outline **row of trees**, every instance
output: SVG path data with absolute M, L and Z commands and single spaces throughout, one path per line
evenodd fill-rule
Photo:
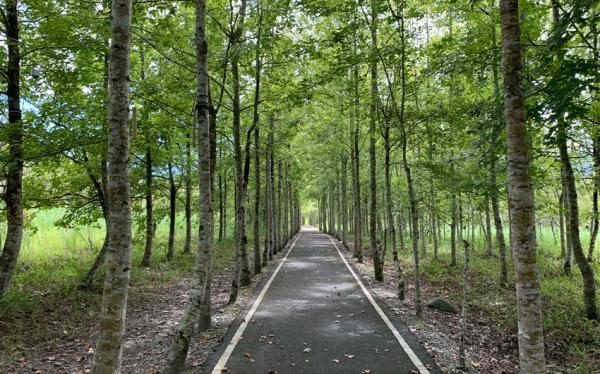
M 564 273 L 570 276 L 573 260 L 580 272 L 585 319 L 598 320 L 596 281 L 593 267 L 598 229 L 598 190 L 600 186 L 600 145 L 597 102 L 598 78 L 598 8 L 590 2 L 550 1 L 541 3 L 509 1 L 430 3 L 403 1 L 371 3 L 349 2 L 331 9 L 320 30 L 337 25 L 348 26 L 331 38 L 325 30 L 319 35 L 325 48 L 318 57 L 327 71 L 320 76 L 323 87 L 315 96 L 317 100 L 335 107 L 336 117 L 328 108 L 316 107 L 310 115 L 332 125 L 326 132 L 315 128 L 311 139 L 321 149 L 314 149 L 313 165 L 318 165 L 310 191 L 318 207 L 310 221 L 348 245 L 359 263 L 367 252 L 372 259 L 375 280 L 383 281 L 383 265 L 391 253 L 396 272 L 399 299 L 405 299 L 405 280 L 397 252 L 412 248 L 416 316 L 422 316 L 420 285 L 420 259 L 431 254 L 436 260 L 448 234 L 451 266 L 457 266 L 459 248 L 475 244 L 478 230 L 484 240 L 484 254 L 499 257 L 498 284 L 511 286 L 508 254 L 512 253 L 515 274 L 522 372 L 545 372 L 539 272 L 537 261 L 539 239 L 549 227 L 556 239 L 558 230 Z M 588 246 L 583 247 L 583 227 L 589 228 Z M 505 226 L 510 230 L 510 253 L 505 242 Z M 328 60 L 342 61 L 346 64 L 327 65 Z
M 511 285 L 509 254 L 503 231 L 509 225 L 521 323 L 522 371 L 539 372 L 544 364 L 536 257 L 536 242 L 548 226 L 558 232 L 564 273 L 570 274 L 574 261 L 582 278 L 585 313 L 588 319 L 598 319 L 593 265 L 598 227 L 598 192 L 600 184 L 600 133 L 598 129 L 598 3 L 584 0 L 522 1 L 519 12 L 516 1 L 467 1 L 351 0 L 255 1 L 137 2 L 124 1 L 72 4 L 56 1 L 4 1 L 0 18 L 6 48 L 0 48 L 3 103 L 1 160 L 7 231 L 0 261 L 0 292 L 5 293 L 16 264 L 29 212 L 36 208 L 65 207 L 62 225 L 99 224 L 106 228 L 106 238 L 81 285 L 89 288 L 103 263 L 107 263 L 102 331 L 95 367 L 98 372 L 110 372 L 119 366 L 119 339 L 123 330 L 132 237 L 145 250 L 141 266 L 151 267 L 156 255 L 154 235 L 156 224 L 168 216 L 169 234 L 164 257 L 177 256 L 177 216 L 184 215 L 185 236 L 182 252 L 190 252 L 197 234 L 198 249 L 190 302 L 172 348 L 169 367 L 176 371 L 183 364 L 194 324 L 206 329 L 210 322 L 211 239 L 226 240 L 228 224 L 233 216 L 235 259 L 230 302 L 300 226 L 300 204 L 318 203 L 311 220 L 346 242 L 360 262 L 366 254 L 373 258 L 376 279 L 383 280 L 383 265 L 391 251 L 397 275 L 398 297 L 404 298 L 407 291 L 398 253 L 410 247 L 414 260 L 416 315 L 421 315 L 419 260 L 424 256 L 438 257 L 449 235 L 450 263 L 457 266 L 461 238 L 474 245 L 478 229 L 485 239 L 485 254 L 499 257 L 498 284 Z M 587 221 L 590 238 L 586 249 L 581 239 Z M 248 249 L 247 228 L 251 229 L 252 254 Z M 213 205 L 219 213 L 213 225 Z
M 165 2 L 134 4 L 129 0 L 76 4 L 6 1 L 2 8 L 2 21 L 7 50 L 3 49 L 2 78 L 7 85 L 8 111 L 3 113 L 2 154 L 7 224 L 7 234 L 0 260 L 2 294 L 6 293 L 19 256 L 27 208 L 66 208 L 61 225 L 100 224 L 106 228 L 106 237 L 80 286 L 89 289 L 104 263 L 106 270 L 97 347 L 92 370 L 99 373 L 115 373 L 120 365 L 131 266 L 151 267 L 155 257 L 155 229 L 164 216 L 170 224 L 165 256 L 168 261 L 178 254 L 176 242 L 177 217 L 184 215 L 185 237 L 180 253 L 190 253 L 197 235 L 197 252 L 190 292 L 190 301 L 173 342 L 167 372 L 179 372 L 185 362 L 191 334 L 211 327 L 211 253 L 213 238 L 226 239 L 228 196 L 233 196 L 235 257 L 230 302 L 235 302 L 240 287 L 249 285 L 253 274 L 259 274 L 301 226 L 299 161 L 289 147 L 294 121 L 283 116 L 272 103 L 281 70 L 282 49 L 274 50 L 281 37 L 276 30 L 288 21 L 266 11 L 260 3 L 215 3 L 212 12 L 215 21 L 208 25 L 205 1 L 194 4 Z M 141 264 L 131 264 L 132 243 L 139 237 L 143 253 Z M 211 33 L 211 44 L 225 46 L 209 60 L 207 33 Z M 253 256 L 249 255 L 246 226 L 252 227 Z M 220 207 L 218 233 L 213 224 L 213 205 Z M 269 5 L 269 9 L 286 6 L 285 2 Z M 253 29 L 251 39 L 245 31 L 249 24 Z M 175 42 L 172 35 L 186 35 Z M 197 220 L 196 235 L 193 228 L 194 216 Z

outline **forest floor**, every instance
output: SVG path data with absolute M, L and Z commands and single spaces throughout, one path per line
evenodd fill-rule
M 91 291 L 82 297 L 82 291 L 66 300 L 49 294 L 30 316 L 8 321 L 0 320 L 0 335 L 4 337 L 0 343 L 0 373 L 62 373 L 77 374 L 90 372 L 98 327 L 97 318 L 102 288 Z M 164 364 L 172 337 L 187 303 L 190 277 L 188 273 L 178 279 L 163 278 L 155 271 L 152 278 L 137 282 L 132 280 L 129 296 L 126 334 L 124 342 L 122 373 L 158 373 Z M 248 300 L 256 283 L 260 281 L 278 261 L 273 261 L 253 282 L 251 286 L 241 290 L 236 303 L 227 306 L 232 272 L 230 267 L 218 268 L 212 283 L 213 328 L 194 337 L 190 349 L 187 364 L 189 373 L 202 373 L 204 360 L 220 343 L 227 328 Z

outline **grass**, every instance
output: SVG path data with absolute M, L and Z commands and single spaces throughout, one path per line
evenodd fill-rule
M 581 374 L 593 373 L 600 370 L 600 324 L 588 320 L 584 317 L 581 274 L 574 263 L 572 276 L 563 276 L 562 271 L 564 262 L 560 255 L 560 243 L 555 243 L 550 228 L 544 228 L 538 235 L 539 252 L 538 261 L 540 272 L 545 337 L 549 362 L 569 372 Z M 513 287 L 505 288 L 499 286 L 500 262 L 495 251 L 495 257 L 487 258 L 484 238 L 480 235 L 476 235 L 470 265 L 470 304 L 486 317 L 490 325 L 496 325 L 516 335 L 516 297 Z M 428 253 L 422 259 L 422 275 L 427 282 L 446 291 L 455 304 L 459 305 L 462 298 L 462 282 L 461 269 L 463 261 L 463 249 L 460 245 L 457 250 L 459 267 L 450 267 L 450 246 L 449 237 L 444 237 L 441 244 L 438 260 L 433 259 L 432 244 L 428 243 Z M 412 276 L 412 252 L 408 250 L 401 254 L 408 277 Z M 508 252 L 510 282 L 514 285 L 514 275 L 511 256 Z M 582 243 L 586 252 L 589 239 L 589 232 L 582 232 Z M 597 260 L 593 265 L 596 275 L 600 277 L 600 264 Z
M 0 364 L 23 352 L 33 342 L 51 338 L 56 327 L 48 322 L 60 320 L 59 314 L 69 313 L 73 326 L 64 326 L 69 329 L 79 327 L 89 329 L 96 321 L 102 294 L 103 272 L 98 274 L 93 288 L 86 291 L 78 289 L 78 284 L 93 262 L 104 239 L 105 232 L 102 224 L 70 228 L 57 227 L 54 223 L 63 215 L 63 209 L 54 209 L 36 212 L 24 234 L 21 254 L 8 292 L 0 301 Z M 164 219 L 157 227 L 151 269 L 146 269 L 139 267 L 143 254 L 144 236 L 134 233 L 132 256 L 133 267 L 130 285 L 135 286 L 151 286 L 163 284 L 191 275 L 195 256 L 194 245 L 190 255 L 181 254 L 185 234 L 183 217 L 177 217 L 176 256 L 171 262 L 166 260 L 168 232 L 168 221 Z M 216 242 L 213 251 L 213 271 L 218 272 L 233 261 L 233 239 Z

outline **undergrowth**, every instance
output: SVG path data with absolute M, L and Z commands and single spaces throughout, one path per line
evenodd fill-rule
M 546 354 L 551 368 L 578 374 L 596 373 L 600 368 L 600 323 L 586 320 L 583 306 L 582 276 L 574 262 L 571 276 L 565 276 L 562 271 L 564 262 L 560 255 L 560 244 L 555 241 L 550 229 L 546 227 L 538 237 L 538 261 L 540 272 L 543 316 L 546 345 Z M 496 326 L 516 335 L 517 331 L 516 310 L 516 297 L 514 287 L 514 274 L 509 246 L 507 250 L 510 286 L 505 288 L 500 285 L 500 263 L 496 247 L 492 258 L 487 257 L 483 236 L 476 235 L 470 263 L 470 305 L 486 317 L 489 326 Z M 434 260 L 432 243 L 428 242 L 426 255 L 421 258 L 421 273 L 424 280 L 440 291 L 444 290 L 455 305 L 460 305 L 462 298 L 462 277 L 461 272 L 464 259 L 462 245 L 457 247 L 458 266 L 450 267 L 451 258 L 449 238 L 444 237 L 440 247 L 438 259 Z M 408 250 L 400 254 L 406 270 L 407 281 L 412 282 L 412 252 Z M 582 243 L 586 251 L 590 233 L 585 231 L 582 235 Z M 600 276 L 600 263 L 596 260 L 593 264 L 597 277 Z
M 31 227 L 25 231 L 21 254 L 8 291 L 0 302 L 0 364 L 24 353 L 27 347 L 40 342 L 51 344 L 57 335 L 68 334 L 77 329 L 93 333 L 96 327 L 104 277 L 104 269 L 99 273 L 90 289 L 82 290 L 77 286 L 93 262 L 103 242 L 105 233 L 102 225 L 68 228 L 57 227 L 53 224 L 62 214 L 61 208 L 38 212 L 32 220 Z M 195 259 L 195 241 L 190 254 L 182 254 L 185 230 L 182 217 L 178 217 L 176 235 L 175 258 L 169 262 L 166 258 L 168 234 L 168 224 L 165 220 L 157 226 L 151 268 L 140 267 L 144 249 L 143 235 L 136 235 L 136 227 L 133 231 L 131 289 L 138 287 L 152 291 L 154 287 L 190 276 Z M 234 244 L 232 238 L 219 242 L 215 240 L 213 251 L 213 271 L 218 272 L 230 264 L 233 258 Z M 65 321 L 63 325 L 57 326 L 55 321 Z

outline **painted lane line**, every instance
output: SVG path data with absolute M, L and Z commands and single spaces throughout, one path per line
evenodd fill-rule
M 421 374 L 429 374 L 428 370 L 401 335 L 377 303 L 371 294 L 349 264 L 334 241 L 328 236 L 330 241 L 337 251 L 339 255 L 361 288 L 363 292 L 381 318 L 391 331 L 396 339 L 399 343 L 404 351 L 408 356 L 419 372 Z
M 300 237 L 302 233 L 299 233 L 293 242 L 289 249 L 268 281 L 265 285 L 256 299 L 232 338 L 231 342 L 228 345 L 212 371 L 212 374 L 222 374 L 222 369 L 226 367 L 226 364 L 248 325 L 252 317 L 256 311 L 264 296 L 270 287 L 273 281 L 282 267 L 293 248 Z

